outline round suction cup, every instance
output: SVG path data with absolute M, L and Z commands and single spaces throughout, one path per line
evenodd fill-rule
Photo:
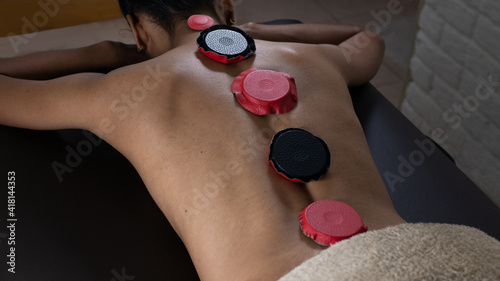
M 304 130 L 292 128 L 278 132 L 274 137 L 271 144 L 270 149 L 269 161 L 278 173 L 290 181 L 302 183 L 306 183 L 312 180 L 318 180 L 326 174 L 330 166 L 330 160 L 331 156 L 327 144 L 321 139 Z
M 232 90 L 241 105 L 249 111 L 257 115 L 280 114 L 289 112 L 294 108 L 297 102 L 297 93 L 295 81 L 293 77 L 286 73 L 279 72 L 268 70 L 260 70 L 256 68 L 252 68 L 242 73 L 233 81 Z
M 360 216 L 352 207 L 345 203 L 331 200 L 316 201 L 304 209 L 299 215 L 299 222 L 304 234 L 312 239 L 317 243 L 323 246 L 330 246 L 342 240 L 347 239 L 355 235 L 366 232 L 368 228 L 364 225 Z
M 201 31 L 206 29 L 214 25 L 214 21 L 211 17 L 204 15 L 194 15 L 190 17 L 189 16 L 188 23 L 187 21 L 189 27 L 194 30 Z
M 210 58 L 222 63 L 235 63 L 243 60 L 254 54 L 256 49 L 255 42 L 252 37 L 251 37 L 242 30 L 235 27 L 224 25 L 215 25 L 202 31 L 197 41 L 199 46 L 199 50 Z

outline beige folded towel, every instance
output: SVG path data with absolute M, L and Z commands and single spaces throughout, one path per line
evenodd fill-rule
M 337 243 L 318 255 L 305 262 L 278 281 L 366 280 L 500 280 L 500 242 L 481 231 L 471 227 L 445 224 L 403 224 L 379 230 L 368 232 Z

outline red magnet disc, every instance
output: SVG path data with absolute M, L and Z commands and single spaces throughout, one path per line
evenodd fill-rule
M 214 25 L 214 21 L 211 17 L 204 15 L 192 15 L 188 20 L 188 26 L 194 30 L 201 31 L 206 29 Z
M 342 240 L 347 239 L 357 234 L 363 233 L 367 231 L 367 227 L 364 225 L 360 216 L 352 207 L 345 203 L 331 200 L 321 200 L 313 203 L 304 209 L 299 215 L 299 222 L 304 233 L 304 234 L 312 239 L 317 243 L 324 246 L 330 246 Z
M 257 115 L 278 114 L 286 113 L 292 110 L 295 106 L 297 102 L 297 93 L 295 81 L 293 77 L 286 73 L 279 72 L 268 70 L 260 70 L 256 68 L 252 68 L 242 73 L 233 81 L 232 90 L 241 105 L 249 111 Z

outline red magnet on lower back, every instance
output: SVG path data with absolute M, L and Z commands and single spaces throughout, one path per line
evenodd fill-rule
M 201 31 L 206 29 L 214 25 L 214 21 L 211 17 L 204 15 L 194 15 L 190 17 L 189 16 L 188 23 L 187 21 L 189 27 L 194 30 Z
M 249 111 L 257 115 L 278 114 L 286 113 L 292 110 L 295 106 L 297 102 L 297 93 L 295 81 L 293 77 L 286 73 L 267 70 L 260 70 L 256 68 L 251 68 L 234 79 L 232 86 L 232 90 L 241 105 Z
M 347 239 L 353 236 L 367 231 L 367 227 L 364 225 L 360 216 L 352 207 L 345 203 L 339 201 L 327 200 L 321 200 L 313 203 L 304 209 L 299 215 L 299 220 L 303 233 L 312 239 L 317 243 L 323 246 L 330 246 L 342 240 Z

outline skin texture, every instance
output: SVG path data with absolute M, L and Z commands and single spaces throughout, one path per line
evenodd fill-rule
M 78 128 L 91 130 L 120 151 L 137 169 L 153 198 L 184 242 L 202 280 L 276 280 L 323 249 L 301 233 L 297 218 L 299 212 L 314 201 L 328 199 L 346 202 L 356 209 L 371 231 L 404 222 L 397 214 L 372 159 L 360 124 L 354 112 L 347 87 L 363 84 L 374 76 L 382 60 L 384 45 L 379 36 L 351 27 L 316 25 L 269 27 L 252 24 L 240 26 L 256 37 L 257 55 L 237 64 L 229 65 L 220 64 L 197 52 L 196 39 L 199 33 L 188 28 L 185 22 L 178 23 L 174 39 L 143 15 L 137 15 L 138 22 L 129 21 L 139 44 L 152 59 L 115 70 L 107 75 L 94 73 L 78 74 L 47 81 L 26 81 L 0 75 L 0 124 L 39 130 Z M 279 176 L 267 162 L 268 148 L 273 135 L 279 131 L 291 127 L 304 129 L 324 139 L 332 153 L 331 169 L 322 180 L 306 184 L 291 183 Z M 231 92 L 231 83 L 240 73 L 252 67 L 289 73 L 296 79 L 299 103 L 288 114 L 258 117 L 248 112 L 240 106 Z M 211 15 L 220 23 L 227 23 L 234 15 L 229 1 L 220 0 L 221 16 Z M 281 41 L 303 41 L 315 44 L 271 42 L 260 39 Z M 369 39 L 367 44 L 359 45 L 362 38 Z M 291 34 L 288 38 L 279 37 L 281 33 Z

